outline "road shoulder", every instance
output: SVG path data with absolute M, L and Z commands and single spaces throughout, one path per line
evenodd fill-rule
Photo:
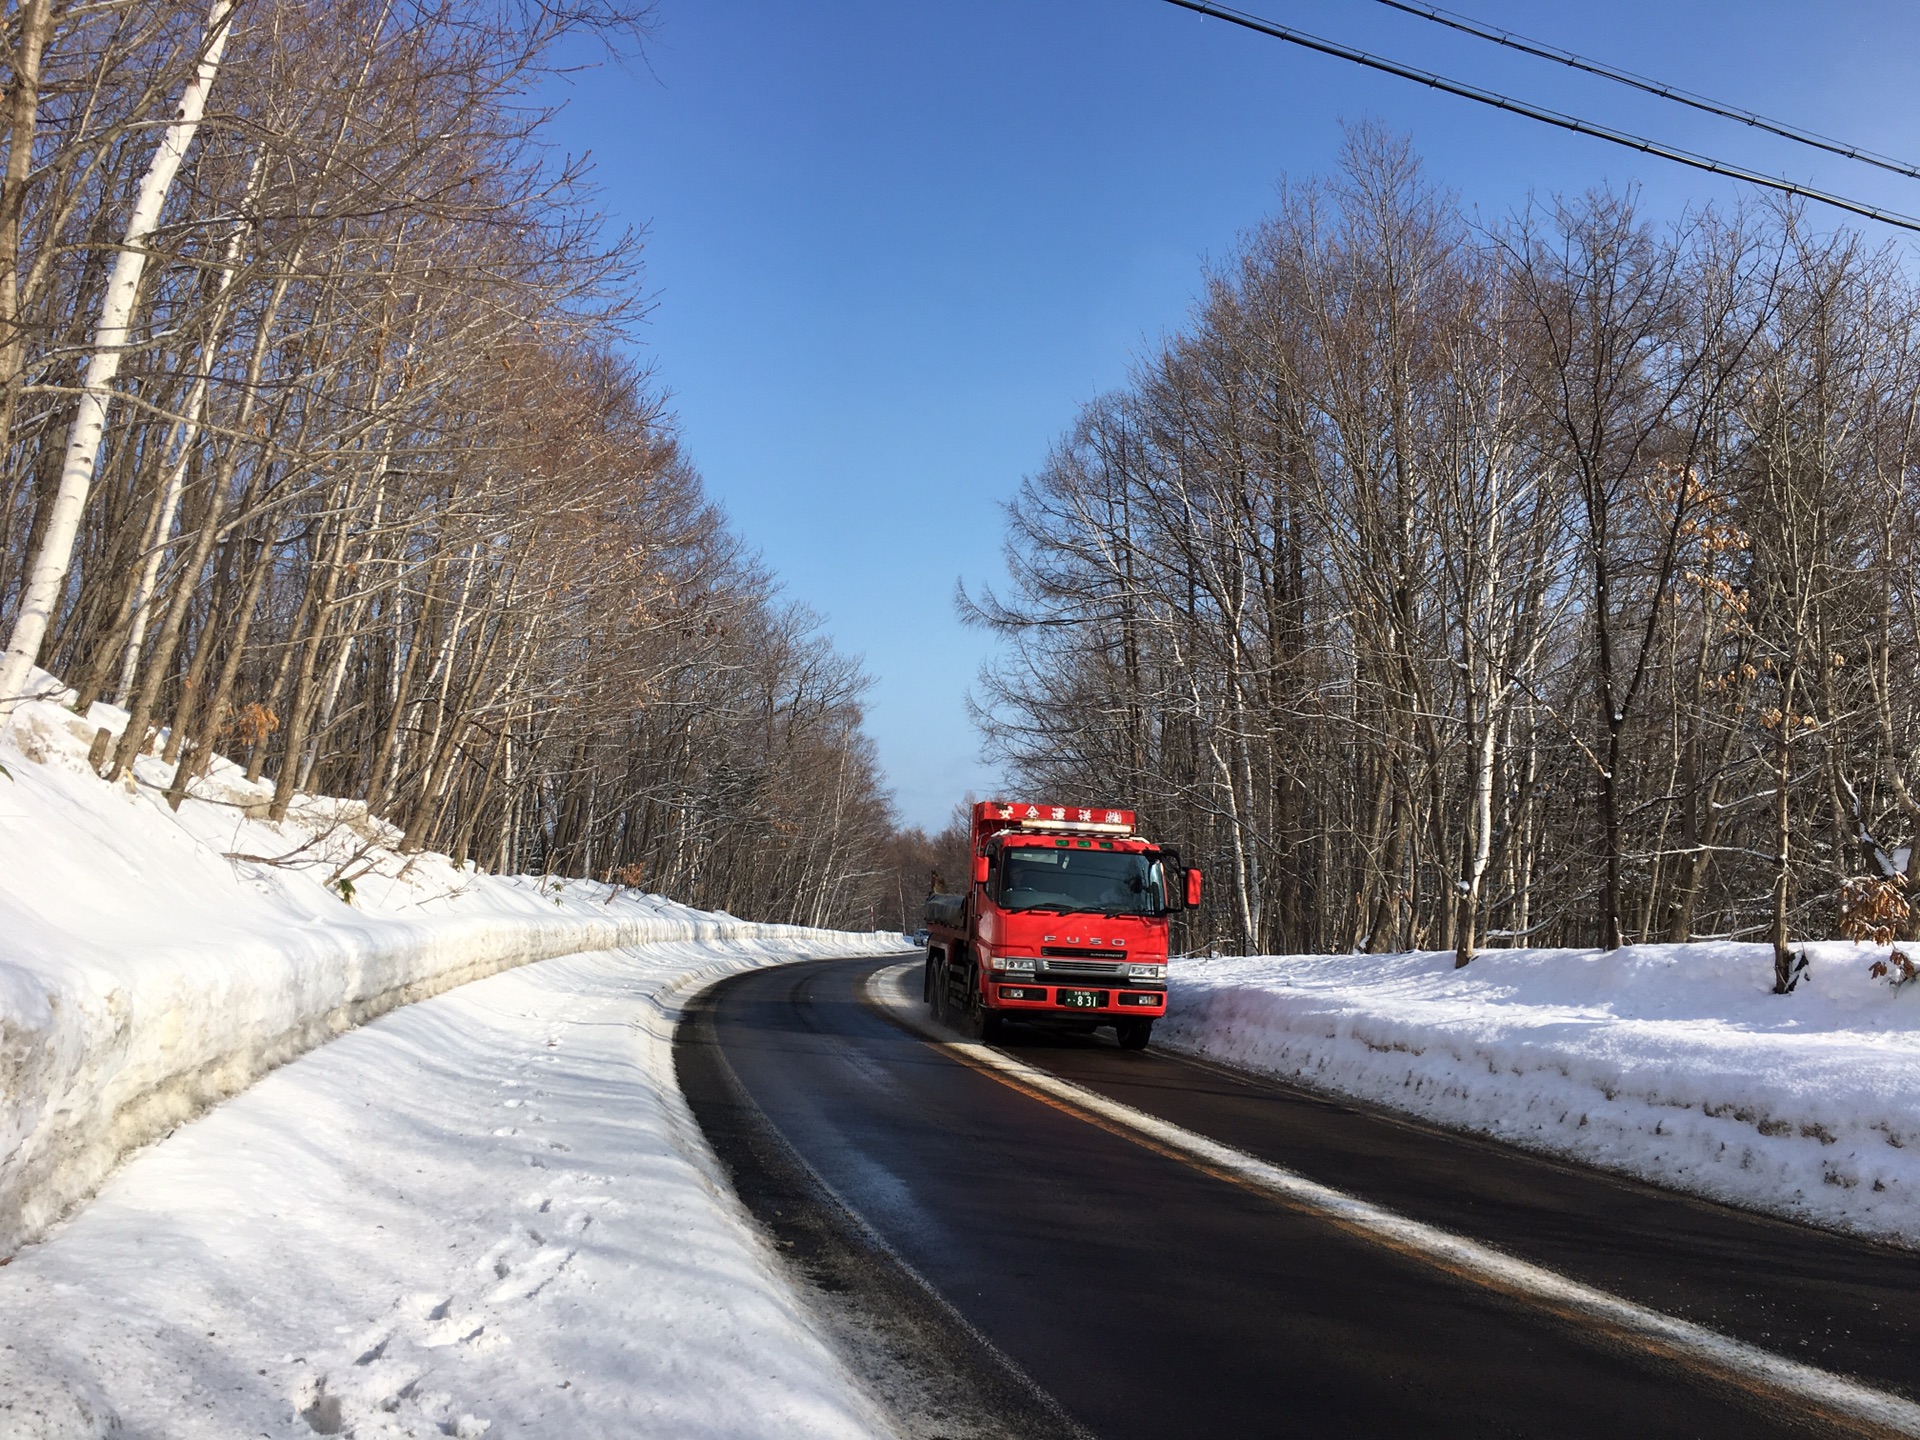
M 786 1143 L 735 1079 L 714 1034 L 713 1013 L 735 976 L 709 987 L 690 1002 L 674 1043 L 680 1089 L 741 1201 L 769 1239 L 822 1331 L 906 1440 L 1088 1440 L 1089 1436 L 1017 1367 L 969 1324 L 849 1210 Z

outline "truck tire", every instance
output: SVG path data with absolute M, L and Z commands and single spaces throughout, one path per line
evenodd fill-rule
M 929 962 L 931 991 L 930 1000 L 933 1018 L 937 1021 L 945 1022 L 947 1014 L 947 992 L 948 986 L 947 965 L 943 957 Z
M 976 993 L 968 1002 L 963 1012 L 965 1022 L 960 1026 L 967 1038 L 988 1044 L 996 1044 L 1001 1041 L 1003 1034 L 1002 1018 L 999 1014 L 987 1008 Z
M 1153 1023 L 1152 1019 L 1130 1019 L 1116 1022 L 1114 1027 L 1120 1048 L 1127 1050 L 1142 1050 L 1147 1047 L 1150 1039 Z
M 930 948 L 927 953 L 923 967 L 923 1003 L 932 1004 L 934 995 L 934 981 L 937 953 Z
M 983 1044 L 1000 1044 L 1004 1038 L 1004 1029 L 1002 1017 L 997 1013 L 979 1005 L 977 1023 L 978 1037 Z
M 958 954 L 949 950 L 937 984 L 940 1001 L 939 1019 L 966 1034 L 970 1034 L 973 982 L 971 958 L 963 950 Z

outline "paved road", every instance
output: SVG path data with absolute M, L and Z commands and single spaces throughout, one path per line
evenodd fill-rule
M 1076 1424 L 1103 1440 L 1169 1436 L 1678 1437 L 1886 1433 L 1847 1425 L 1790 1394 L 1736 1382 L 1625 1335 L 1552 1313 L 1336 1225 L 1022 1090 L 904 1027 L 867 996 L 871 959 L 756 971 L 722 985 L 683 1045 L 681 1074 L 724 1160 L 743 1165 L 742 1131 L 766 1125 L 867 1231 L 853 1242 L 893 1252 L 1038 1389 L 1029 1432 Z M 1898 1395 L 1920 1399 L 1920 1257 L 1743 1214 L 1151 1051 L 1122 1053 L 1107 1037 L 1048 1037 L 1032 1031 L 1008 1048 L 1029 1065 L 1339 1189 L 1647 1306 Z M 745 1186 L 748 1201 L 779 1229 L 799 1201 L 772 1202 Z M 1023 1404 L 1016 1384 L 992 1400 L 1002 1414 Z M 733 1119 L 718 1118 L 722 1087 L 734 1095 Z M 1049 1399 L 1072 1419 L 1041 1421 Z M 940 1330 L 921 1321 L 922 1350 Z

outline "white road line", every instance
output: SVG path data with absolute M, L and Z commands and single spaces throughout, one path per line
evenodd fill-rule
M 1139 1134 L 1247 1184 L 1324 1215 L 1346 1229 L 1469 1280 L 1599 1326 L 1734 1380 L 1796 1397 L 1833 1414 L 1892 1434 L 1920 1437 L 1920 1404 L 1662 1313 L 1324 1185 L 1069 1082 L 980 1043 L 958 1040 L 934 1022 L 898 981 L 919 962 L 876 970 L 867 981 L 868 996 L 924 1035 L 963 1054 L 969 1063 L 999 1071 L 1028 1088 L 1048 1094 L 1083 1112 Z

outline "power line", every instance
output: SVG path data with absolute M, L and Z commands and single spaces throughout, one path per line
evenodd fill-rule
M 1432 72 L 1411 67 L 1205 0 L 1166 0 L 1170 4 L 1321 53 L 1537 121 L 1710 173 L 1819 203 L 1912 232 L 1920 232 L 1920 219 L 1738 166 L 1512 98 Z
M 1909 178 L 1920 179 L 1920 168 L 1851 144 L 1744 110 L 1595 61 L 1572 52 L 1486 25 L 1451 11 L 1403 0 L 1377 0 L 1385 6 L 1538 58 L 1543 58 L 1607 80 L 1842 157 L 1882 168 Z

